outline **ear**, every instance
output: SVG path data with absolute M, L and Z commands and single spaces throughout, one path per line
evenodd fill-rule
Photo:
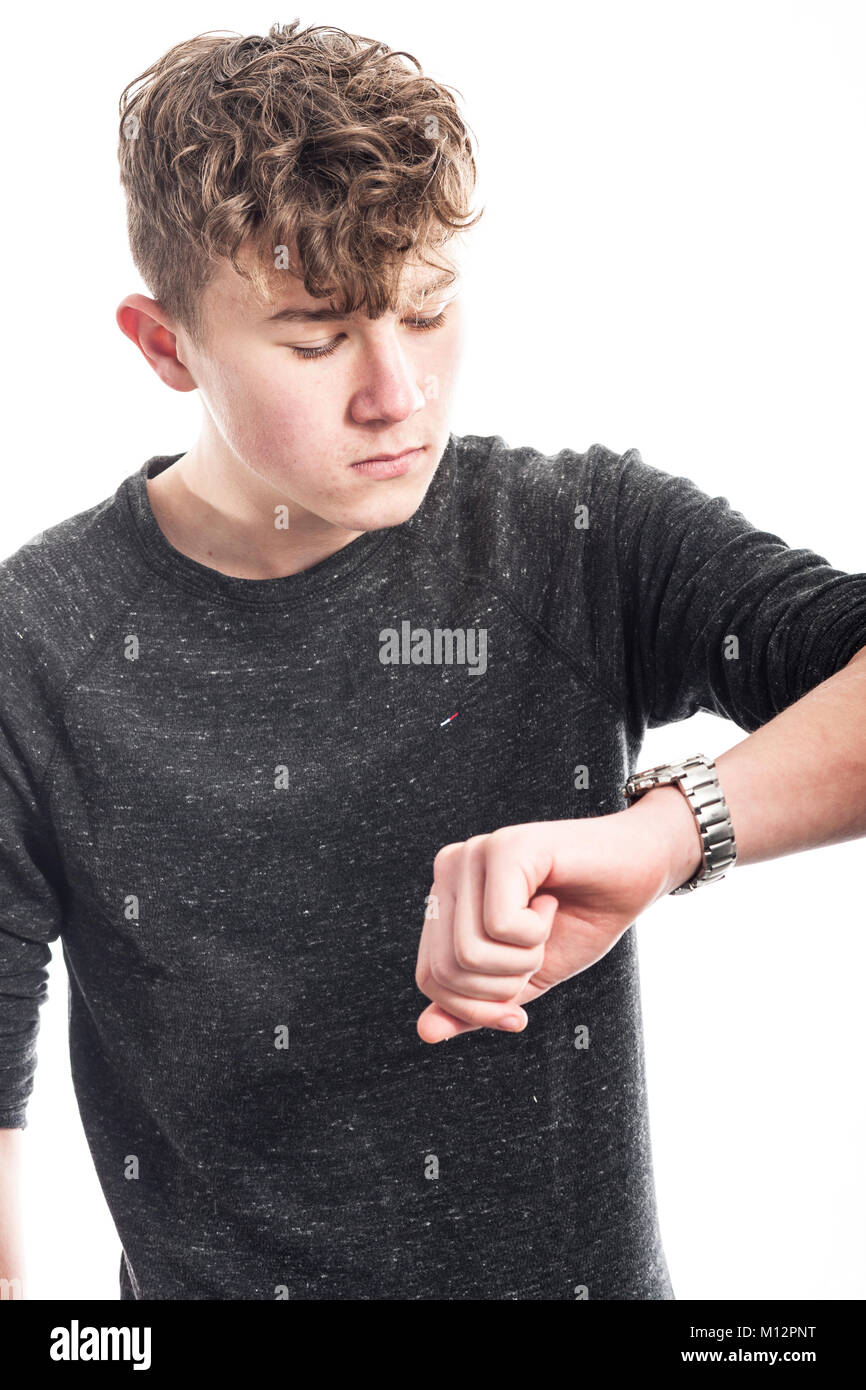
M 172 321 L 158 301 L 141 294 L 133 294 L 123 299 L 116 312 L 116 320 L 121 330 L 140 350 L 149 364 L 164 383 L 172 389 L 183 392 L 197 390 L 197 385 L 188 369 L 178 356 L 176 335 Z

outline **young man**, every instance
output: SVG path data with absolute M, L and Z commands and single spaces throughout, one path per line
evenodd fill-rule
M 151 458 L 102 503 L 51 528 L 0 567 L 3 688 L 0 727 L 0 1158 L 11 1180 L 34 1077 L 37 1019 L 52 942 L 61 940 L 69 975 L 73 1080 L 96 1169 L 122 1243 L 122 1299 L 672 1299 L 653 1190 L 634 932 L 627 928 L 664 893 L 710 882 L 728 867 L 865 834 L 866 574 L 848 575 L 752 526 L 722 498 L 602 445 L 551 455 L 448 429 L 460 344 L 459 255 L 475 170 L 467 134 L 449 92 L 373 41 L 295 24 L 260 38 L 199 37 L 172 50 L 123 93 L 120 154 L 133 254 L 153 297 L 133 293 L 118 308 L 119 325 L 170 389 L 201 392 L 203 429 L 189 452 Z M 677 766 L 624 792 L 647 730 L 702 710 L 731 719 L 751 735 L 712 765 Z M 21 1241 L 7 1234 L 0 1275 L 18 1276 Z

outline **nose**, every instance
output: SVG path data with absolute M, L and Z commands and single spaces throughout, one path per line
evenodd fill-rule
M 353 418 L 357 423 L 368 423 L 374 420 L 402 420 L 424 407 L 426 397 L 418 382 L 418 370 L 401 344 L 394 329 L 386 326 L 383 331 L 366 341 L 362 350 L 359 369 L 361 383 L 354 392 L 351 409 Z

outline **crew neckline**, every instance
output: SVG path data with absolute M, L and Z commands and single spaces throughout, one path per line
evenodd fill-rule
M 196 561 L 172 545 L 158 523 L 149 498 L 147 482 L 183 457 L 183 453 L 152 456 L 124 481 L 120 489 L 134 536 L 147 563 L 180 586 L 201 593 L 251 605 L 278 605 L 304 600 L 315 594 L 338 590 L 375 557 L 393 544 L 397 533 L 417 522 L 444 485 L 454 453 L 455 436 L 451 433 L 434 477 L 419 507 L 407 521 L 396 526 L 367 531 L 332 554 L 305 569 L 289 575 L 266 579 L 251 579 L 229 575 Z

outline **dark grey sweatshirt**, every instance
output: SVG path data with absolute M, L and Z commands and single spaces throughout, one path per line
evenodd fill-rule
M 604 815 L 625 807 L 619 788 L 638 763 L 643 731 L 707 709 L 751 732 L 840 668 L 866 640 L 866 574 L 847 574 L 753 526 L 723 498 L 603 445 L 549 456 L 491 437 L 453 435 L 421 507 L 405 525 L 366 534 L 303 573 L 262 581 L 225 576 L 177 552 L 157 527 L 144 480 L 181 456 L 151 458 L 103 502 L 49 529 L 0 565 L 0 1127 L 24 1126 L 51 944 L 60 939 L 69 975 L 70 1062 L 84 1129 L 122 1247 L 122 1299 L 670 1299 L 674 1296 L 659 1232 L 651 1162 L 634 930 L 599 962 L 528 1006 L 530 1026 L 518 1036 L 484 1028 L 431 1047 L 418 1038 L 415 1021 L 427 1002 L 413 976 L 437 849 L 507 824 Z

